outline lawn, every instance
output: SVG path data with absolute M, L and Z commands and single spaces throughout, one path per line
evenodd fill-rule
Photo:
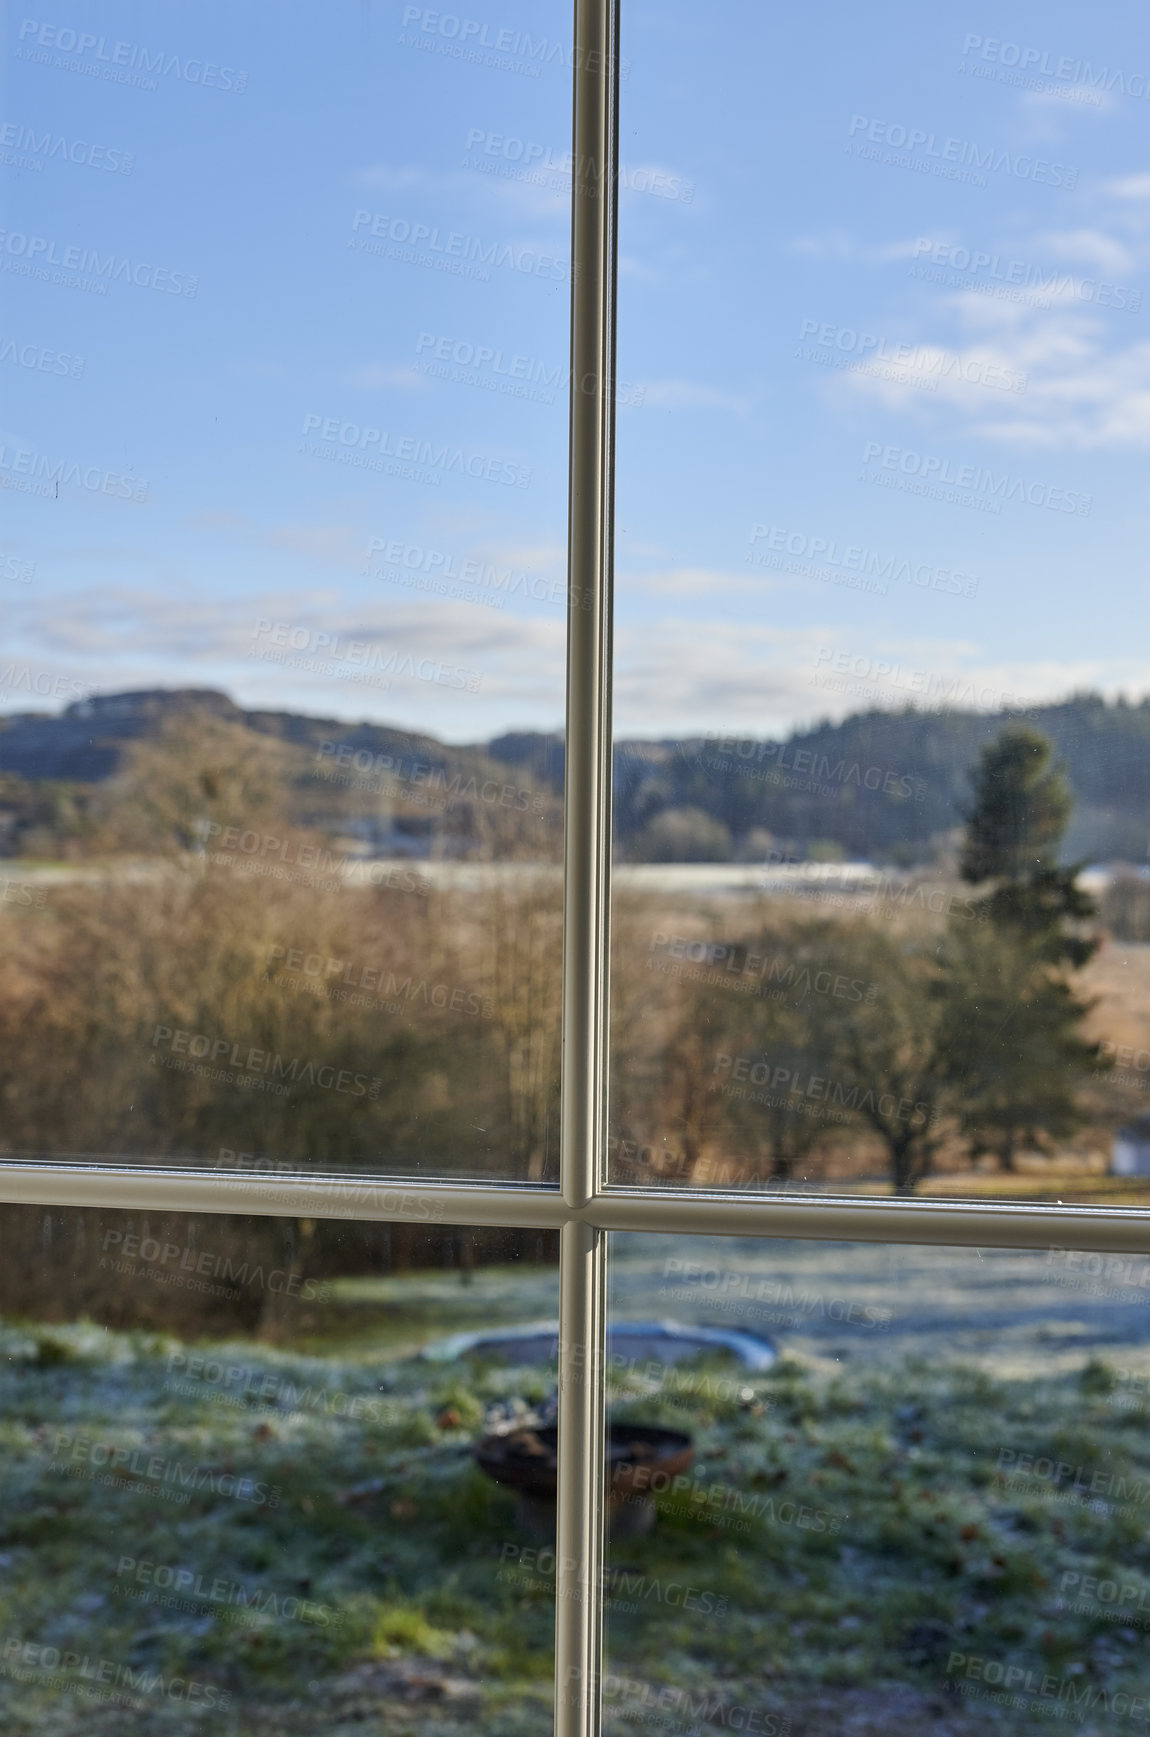
M 1068 1720 L 1085 1733 L 1139 1729 L 1150 1609 L 1150 1399 L 1142 1305 L 1037 1280 L 1036 1257 L 912 1254 L 893 1280 L 876 1251 L 784 1250 L 767 1303 L 738 1276 L 764 1272 L 762 1249 L 732 1243 L 722 1272 L 748 1326 L 778 1338 L 780 1359 L 762 1374 L 716 1356 L 674 1366 L 620 1361 L 612 1373 L 613 1416 L 691 1430 L 696 1464 L 679 1485 L 659 1492 L 655 1531 L 610 1545 L 605 1732 L 747 1730 L 773 1736 L 1041 1731 Z M 469 1452 L 485 1421 L 546 1399 L 553 1372 L 469 1358 L 445 1365 L 411 1353 L 455 1327 L 553 1313 L 554 1269 L 480 1269 L 469 1288 L 441 1274 L 339 1283 L 325 1316 L 288 1348 L 246 1338 L 200 1345 L 81 1324 L 1 1330 L 5 1475 L 0 1721 L 11 1737 L 142 1737 L 194 1728 L 227 1737 L 533 1735 L 550 1731 L 554 1558 L 547 1541 L 517 1530 L 513 1499 L 479 1474 Z M 619 1313 L 718 1321 L 704 1283 L 692 1308 L 666 1298 L 667 1246 L 635 1238 L 614 1265 L 613 1296 Z

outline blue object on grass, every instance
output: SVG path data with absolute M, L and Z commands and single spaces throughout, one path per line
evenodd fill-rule
M 717 1328 L 665 1320 L 614 1323 L 607 1328 L 608 1355 L 627 1360 L 649 1358 L 665 1363 L 678 1362 L 705 1352 L 729 1351 L 751 1370 L 761 1371 L 770 1368 L 778 1357 L 773 1344 L 753 1333 L 733 1328 Z M 488 1329 L 457 1334 L 427 1347 L 421 1356 L 437 1362 L 452 1361 L 470 1353 L 499 1358 L 518 1364 L 554 1362 L 558 1355 L 558 1322 L 536 1322 L 520 1328 Z

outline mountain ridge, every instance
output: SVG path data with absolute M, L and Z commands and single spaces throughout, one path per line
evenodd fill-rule
M 845 855 L 908 865 L 931 859 L 961 823 L 969 794 L 968 774 L 985 742 L 1020 715 L 1015 711 L 924 710 L 908 705 L 894 711 L 871 707 L 836 722 L 825 720 L 778 738 L 709 734 L 616 742 L 614 762 L 616 831 L 622 851 L 636 860 L 748 860 L 777 845 L 800 857 Z M 0 774 L 27 783 L 99 784 L 114 775 L 132 743 L 157 737 L 171 718 L 202 712 L 293 746 L 320 750 L 324 743 L 448 773 L 493 764 L 512 767 L 557 798 L 562 791 L 564 754 L 561 735 L 525 730 L 505 732 L 486 743 L 451 745 L 423 733 L 365 719 L 355 723 L 297 712 L 242 707 L 218 689 L 146 689 L 79 699 L 57 713 L 27 711 L 0 716 Z M 1077 802 L 1066 844 L 1067 858 L 1146 860 L 1150 843 L 1150 700 L 1133 703 L 1085 693 L 1025 712 L 1025 720 L 1051 738 Z

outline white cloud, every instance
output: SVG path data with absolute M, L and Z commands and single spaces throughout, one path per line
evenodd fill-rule
M 1104 184 L 1103 191 L 1117 198 L 1134 201 L 1143 201 L 1150 200 L 1150 172 L 1139 172 L 1112 180 Z
M 1037 91 L 1026 92 L 1022 95 L 1020 107 L 1044 114 L 1048 111 L 1080 112 L 1084 110 L 1107 115 L 1118 106 L 1114 95 L 1088 85 L 1056 83 Z M 1056 136 L 1048 133 L 1044 136 Z
M 81 686 L 101 693 L 151 686 L 210 686 L 225 689 L 244 705 L 340 716 L 372 716 L 456 739 L 480 740 L 511 723 L 552 727 L 562 718 L 566 618 L 561 607 L 531 618 L 450 601 L 427 602 L 383 589 L 360 603 L 334 587 L 267 589 L 236 600 L 192 591 L 170 596 L 132 588 L 93 587 L 71 594 L 67 607 L 30 599 L 20 651 L 32 668 L 63 672 Z M 474 694 L 436 672 L 475 671 L 479 686 Z M 389 677 L 386 661 L 394 651 L 402 662 Z M 403 667 L 402 659 L 415 660 L 424 674 Z
M 886 708 L 951 704 L 988 711 L 1046 702 L 1089 686 L 1112 695 L 1150 693 L 1150 661 L 1120 658 L 1001 660 L 969 640 L 893 640 L 827 625 L 777 630 L 750 622 L 667 618 L 659 622 L 621 622 L 616 639 L 615 729 L 622 735 L 653 737 L 717 729 L 771 736 L 825 717 L 837 719 L 871 705 Z
M 445 232 L 460 225 L 454 218 L 428 218 L 428 209 L 439 211 L 443 200 L 512 216 L 518 220 L 558 220 L 569 222 L 570 200 L 570 178 L 555 173 L 553 182 L 523 179 L 514 164 L 503 165 L 510 171 L 505 175 L 486 173 L 480 168 L 464 166 L 449 171 L 409 165 L 378 164 L 361 169 L 355 176 L 356 184 L 367 192 L 406 200 L 405 209 L 392 211 L 389 216 L 414 222 L 436 222 Z
M 1096 228 L 1080 228 L 1072 231 L 1044 233 L 1035 238 L 1035 244 L 1056 258 L 1080 261 L 1112 277 L 1124 273 L 1129 274 L 1137 269 L 1137 263 L 1130 249 L 1120 241 Z
M 802 257 L 818 261 L 853 262 L 882 264 L 919 257 L 919 238 L 910 238 L 879 245 L 862 245 L 844 231 L 836 230 L 822 235 L 811 234 L 794 237 L 786 243 L 787 250 Z M 933 243 L 946 242 L 955 239 L 951 232 L 939 229 L 931 237 Z
M 718 569 L 694 568 L 682 568 L 645 574 L 621 573 L 617 579 L 617 590 L 621 598 L 636 595 L 698 599 L 716 595 L 760 594 L 767 589 L 780 589 L 787 581 L 767 575 L 732 574 Z
M 897 363 L 875 361 L 875 373 L 842 372 L 831 388 L 877 400 L 923 421 L 942 411 L 959 413 L 966 431 L 1015 447 L 1078 450 L 1118 450 L 1150 446 L 1150 339 L 1125 341 L 1112 313 L 1072 298 L 1048 311 L 964 292 L 940 302 L 979 336 L 974 343 L 949 346 L 925 342 L 917 351 L 913 365 L 902 366 L 919 384 L 899 382 Z M 922 391 L 920 382 L 937 379 L 937 391 Z M 1026 390 L 1005 390 L 1004 379 L 1016 387 L 1023 376 Z

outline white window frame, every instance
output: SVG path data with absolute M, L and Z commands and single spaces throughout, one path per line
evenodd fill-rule
M 559 1453 L 556 1557 L 555 1737 L 599 1737 L 602 1644 L 603 1480 L 602 1454 L 606 1383 L 605 1242 L 613 1231 L 1150 1254 L 1150 1213 L 1148 1209 L 766 1194 L 747 1191 L 608 1186 L 606 1177 L 611 819 L 611 641 L 613 610 L 614 417 L 620 0 L 575 0 L 574 58 L 568 636 L 566 749 L 562 1092 L 559 1186 L 494 1184 L 425 1179 L 302 1174 L 270 1177 L 108 1162 L 0 1162 L 0 1201 L 37 1205 L 559 1229 Z

